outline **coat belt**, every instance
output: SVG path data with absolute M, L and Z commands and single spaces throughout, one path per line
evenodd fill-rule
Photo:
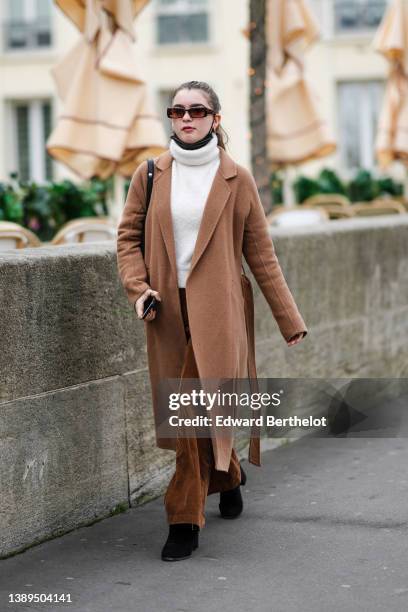
M 248 344 L 248 374 L 251 393 L 259 392 L 256 367 L 255 350 L 255 325 L 254 302 L 252 286 L 249 278 L 243 273 L 241 276 L 241 281 L 242 291 L 244 299 L 246 328 Z M 260 430 L 259 425 L 252 425 L 249 447 L 248 457 L 248 461 L 253 464 L 259 466 L 261 465 L 260 454 Z

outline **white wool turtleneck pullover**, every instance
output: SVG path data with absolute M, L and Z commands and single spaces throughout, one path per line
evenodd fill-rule
M 217 135 L 213 133 L 212 138 L 206 145 L 200 148 L 191 150 L 183 149 L 171 138 L 169 149 L 173 158 L 171 184 L 171 209 L 177 266 L 178 282 L 178 287 L 185 287 L 193 253 L 205 205 L 220 161 Z

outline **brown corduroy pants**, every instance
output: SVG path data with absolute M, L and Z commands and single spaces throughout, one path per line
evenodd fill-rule
M 215 461 L 212 447 L 211 438 L 193 437 L 194 438 L 178 437 L 176 444 L 176 470 L 169 483 L 164 499 L 168 523 L 192 523 L 198 525 L 201 529 L 205 524 L 205 505 L 207 495 L 218 492 L 229 490 L 236 487 L 240 484 L 241 476 L 239 460 L 233 448 L 228 472 L 215 470 Z M 185 288 L 179 288 L 180 301 L 186 336 L 186 354 L 181 378 L 199 378 L 190 335 Z

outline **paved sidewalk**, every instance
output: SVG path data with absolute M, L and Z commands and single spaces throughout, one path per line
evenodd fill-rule
M 74 612 L 211 612 L 262 611 L 269 612 L 406 612 L 408 608 L 408 444 L 406 438 L 344 438 L 330 439 L 305 438 L 264 454 L 262 469 L 244 463 L 249 478 L 244 489 L 245 513 L 236 521 L 226 521 L 218 517 L 218 495 L 209 496 L 207 508 L 207 524 L 200 536 L 200 546 L 191 559 L 173 563 L 161 562 L 160 551 L 167 534 L 162 498 L 34 547 L 0 563 L 0 610 L 39 610 L 45 612 L 68 608 L 68 604 L 7 604 L 9 593 L 71 593 L 72 601 L 68 609 Z

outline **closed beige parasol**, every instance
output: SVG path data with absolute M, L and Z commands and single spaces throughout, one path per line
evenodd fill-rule
M 164 128 L 149 99 L 146 84 L 140 71 L 134 44 L 133 19 L 149 0 L 55 0 L 57 4 L 77 26 L 82 34 L 81 39 L 52 71 L 64 109 L 46 145 L 50 155 L 70 168 L 79 176 L 86 179 L 96 176 L 106 178 L 116 173 L 129 177 L 144 159 L 158 155 L 166 149 L 166 137 Z
M 121 29 L 127 31 L 133 40 L 135 39 L 133 27 L 133 20 L 148 3 L 150 0 L 128 0 L 124 2 L 123 0 L 99 0 L 99 5 L 112 15 L 113 15 L 116 22 Z M 85 31 L 87 21 L 86 19 L 88 7 L 88 20 L 97 21 L 97 16 L 99 9 L 97 2 L 89 2 L 89 0 L 54 0 L 56 5 L 69 17 L 81 32 Z
M 266 11 L 266 36 L 268 48 L 266 72 L 266 92 L 267 142 L 268 156 L 273 165 L 300 164 L 309 160 L 329 155 L 337 148 L 326 122 L 319 112 L 319 100 L 313 86 L 304 73 L 304 52 L 319 36 L 318 26 L 305 0 L 267 0 Z
M 389 6 L 377 31 L 373 42 L 375 49 L 389 61 L 390 69 L 380 116 L 375 147 L 377 158 L 380 165 L 384 168 L 394 160 L 402 160 L 408 163 L 408 26 L 408 2 L 404 0 L 394 0 Z

